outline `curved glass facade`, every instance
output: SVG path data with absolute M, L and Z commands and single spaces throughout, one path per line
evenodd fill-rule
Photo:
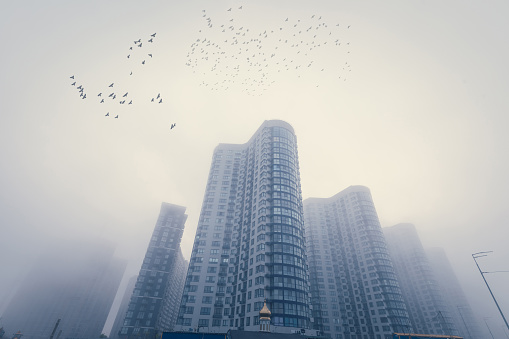
M 272 160 L 272 181 L 268 191 L 271 204 L 269 218 L 270 222 L 267 234 L 269 238 L 266 249 L 266 255 L 269 256 L 267 277 L 270 281 L 267 287 L 269 291 L 268 300 L 269 307 L 272 312 L 272 321 L 275 326 L 287 326 L 303 328 L 308 328 L 310 315 L 309 304 L 303 221 L 303 211 L 296 139 L 293 133 L 285 128 L 273 127 L 272 132 L 271 152 Z

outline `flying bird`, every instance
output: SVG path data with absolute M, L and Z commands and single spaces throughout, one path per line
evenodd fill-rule
M 109 111 L 108 113 L 104 116 L 109 116 Z
M 170 130 L 171 129 L 173 129 L 176 125 L 176 123 L 175 123 L 171 124 Z
M 74 75 L 69 78 L 74 79 Z
M 156 98 L 157 99 L 161 98 L 160 97 L 160 93 L 159 93 Z
M 70 85 L 75 86 L 76 84 L 76 82 L 74 82 Z
M 99 98 L 102 94 L 102 92 L 98 94 L 98 96 Z
M 152 59 L 152 54 L 148 54 L 148 57 L 149 55 Z
M 231 8 L 230 8 L 226 11 L 231 11 Z
M 153 41 L 152 37 L 151 39 L 148 40 L 148 42 L 152 43 Z
M 156 33 L 155 33 L 150 36 L 154 37 L 156 36 Z
M 104 99 L 103 98 L 100 102 L 100 103 L 104 103 Z
M 142 64 L 145 64 L 145 60 L 144 61 L 143 59 Z
M 117 115 L 113 118 L 118 118 L 118 115 Z
M 114 83 L 113 83 L 109 85 L 109 87 L 113 87 Z
M 240 6 L 239 9 L 240 11 L 242 8 L 242 6 Z
M 125 97 L 128 95 L 128 92 L 127 92 L 122 96 Z
M 162 99 L 159 99 L 161 100 L 157 103 L 162 103 Z
M 132 104 L 132 99 L 128 104 L 128 105 Z

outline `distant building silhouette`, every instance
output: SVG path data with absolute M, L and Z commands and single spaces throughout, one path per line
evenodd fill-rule
M 483 333 L 481 330 L 459 281 L 454 272 L 454 270 L 443 248 L 434 247 L 425 249 L 428 258 L 444 297 L 445 301 L 449 307 L 452 319 L 455 324 L 460 336 L 466 339 L 474 339 L 483 337 Z
M 445 301 L 440 287 L 431 267 L 414 225 L 406 223 L 402 223 L 391 227 L 387 227 L 383 229 L 391 256 L 393 260 L 400 284 L 407 306 L 414 332 L 418 334 L 434 334 L 457 335 L 458 331 L 451 317 L 450 307 Z
M 133 291 L 119 336 L 121 338 L 140 338 L 153 339 L 160 332 L 169 330 L 173 327 L 181 297 L 187 264 L 182 256 L 180 244 L 185 222 L 187 218 L 184 207 L 162 202 L 160 213 L 157 221 Z
M 304 210 L 308 260 L 310 269 L 311 299 L 313 308 L 314 328 L 321 331 L 327 337 L 338 339 L 361 338 L 392 338 L 392 332 L 410 332 L 411 328 L 408 314 L 381 228 L 369 188 L 361 186 L 351 186 L 329 198 L 309 198 L 304 201 Z
M 98 338 L 101 334 L 126 266 L 126 261 L 113 257 L 114 249 L 111 243 L 103 241 L 87 241 L 80 238 L 79 242 L 67 242 L 54 245 L 52 250 L 42 255 L 21 284 L 2 317 L 5 329 L 9 337 L 14 333 L 20 331 L 23 339 L 45 339 L 49 338 L 58 319 L 62 319 L 54 336 L 64 339 Z

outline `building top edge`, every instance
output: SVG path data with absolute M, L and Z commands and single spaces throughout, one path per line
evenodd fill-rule
M 174 204 L 166 202 L 162 202 L 161 207 L 162 210 L 163 208 L 167 210 L 169 209 L 173 210 L 180 211 L 183 213 L 185 212 L 186 208 L 186 207 L 179 205 Z
M 215 151 L 222 149 L 234 149 L 242 150 L 245 146 L 250 144 L 254 137 L 259 134 L 261 130 L 265 128 L 276 127 L 282 127 L 288 129 L 291 133 L 295 135 L 295 132 L 292 126 L 288 123 L 282 120 L 265 120 L 246 143 L 241 144 L 233 143 L 221 143 L 216 146 Z
M 330 197 L 324 198 L 313 197 L 307 198 L 303 201 L 303 204 L 308 204 L 321 201 L 328 200 L 334 200 L 350 193 L 357 192 L 365 192 L 370 193 L 370 189 L 368 187 L 360 185 L 352 185 Z

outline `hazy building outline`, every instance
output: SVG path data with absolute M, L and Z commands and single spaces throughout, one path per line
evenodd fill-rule
M 18 289 L 2 316 L 6 331 L 8 335 L 21 330 L 24 339 L 45 339 L 49 337 L 60 318 L 59 326 L 55 335 L 62 339 L 93 338 L 98 338 L 101 334 L 127 264 L 125 260 L 114 258 L 114 245 L 108 241 L 81 239 L 77 241 L 68 241 L 54 245 L 52 249 L 41 255 Z
M 411 328 L 409 319 L 391 259 L 389 255 L 376 210 L 369 189 L 363 186 L 351 186 L 329 198 L 309 198 L 304 201 L 305 222 L 308 256 L 310 269 L 311 299 L 313 310 L 314 328 L 321 331 L 325 336 L 337 339 L 362 338 L 392 338 L 392 332 L 410 332 Z
M 458 335 L 458 331 L 451 317 L 451 311 L 444 299 L 443 294 L 424 250 L 416 229 L 414 225 L 409 223 L 402 223 L 389 227 L 382 228 L 383 230 L 399 281 L 415 333 L 422 334 Z
M 435 247 L 425 248 L 426 254 L 430 263 L 431 267 L 434 272 L 443 295 L 445 301 L 449 306 L 450 314 L 458 330 L 460 336 L 467 339 L 483 338 L 483 333 L 465 294 L 450 262 L 443 248 Z

